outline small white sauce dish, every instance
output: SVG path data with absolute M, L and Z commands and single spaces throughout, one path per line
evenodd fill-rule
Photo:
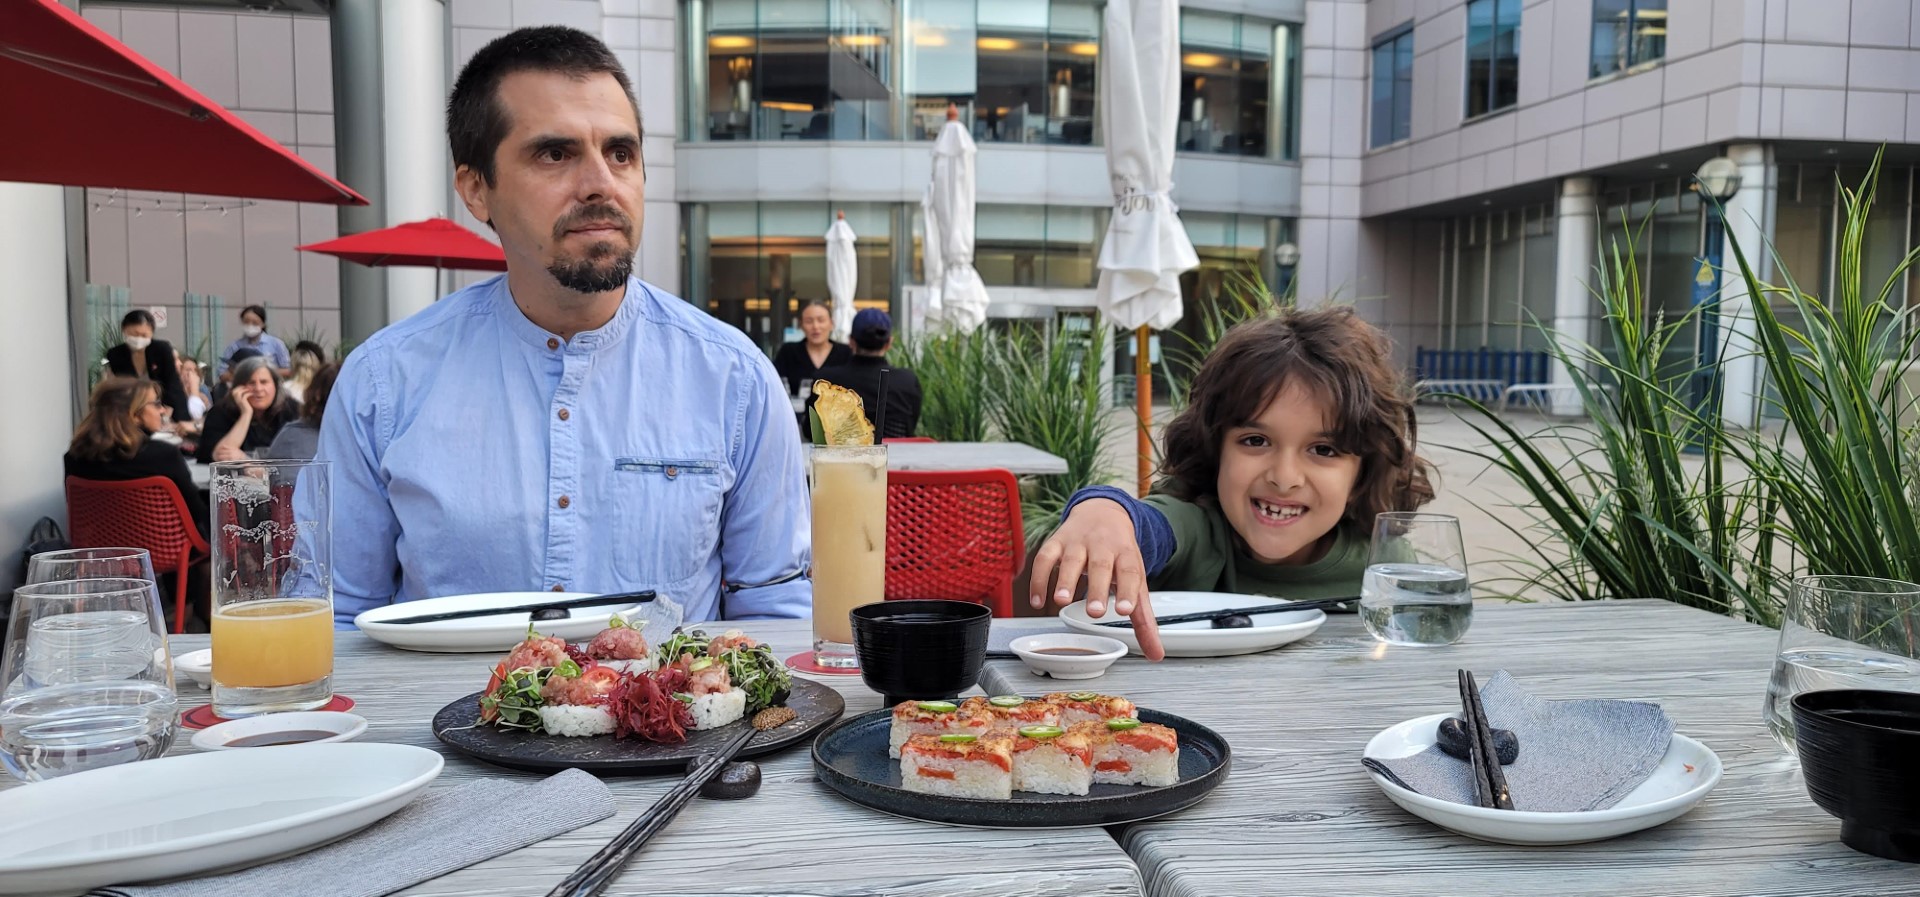
M 210 689 L 213 681 L 212 670 L 212 649 L 201 649 L 176 656 L 174 660 L 174 666 L 176 673 L 176 681 L 183 675 L 191 679 L 202 689 Z
M 1046 633 L 1015 638 L 1010 644 L 1011 650 L 1037 675 L 1045 675 L 1062 680 L 1092 679 L 1103 675 L 1112 663 L 1127 653 L 1127 645 L 1117 640 L 1100 636 L 1070 633 Z
M 368 726 L 367 721 L 356 714 L 330 711 L 276 713 L 227 721 L 199 731 L 192 737 L 192 745 L 203 750 L 224 750 L 271 746 L 278 744 L 310 744 L 351 741 L 365 732 Z

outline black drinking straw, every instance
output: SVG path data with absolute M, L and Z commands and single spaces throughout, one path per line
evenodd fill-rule
M 890 372 L 890 368 L 882 367 L 880 371 L 877 402 L 878 406 L 875 425 L 876 439 L 884 441 L 884 426 L 887 398 L 887 376 Z

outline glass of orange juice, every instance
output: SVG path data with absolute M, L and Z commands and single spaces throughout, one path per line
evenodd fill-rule
M 812 567 L 814 650 L 816 666 L 837 669 L 857 670 L 859 663 L 852 644 L 850 611 L 856 607 L 885 599 L 887 476 L 887 458 L 885 445 L 865 446 L 814 446 L 811 453 Z
M 235 461 L 214 464 L 211 479 L 213 530 L 212 661 L 214 714 L 227 718 L 320 708 L 332 701 L 333 637 L 330 468 L 326 461 Z

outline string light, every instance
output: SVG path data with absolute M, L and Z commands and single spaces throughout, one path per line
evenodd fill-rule
M 92 208 L 95 213 L 107 208 L 121 208 L 134 210 L 135 217 L 142 217 L 143 211 L 173 212 L 177 218 L 191 212 L 208 212 L 219 211 L 223 217 L 234 210 L 256 205 L 255 200 L 235 199 L 216 202 L 205 200 L 195 202 L 187 200 L 184 196 L 170 196 L 165 194 L 135 195 L 116 188 L 110 191 L 88 191 L 93 199 Z M 98 197 L 103 192 L 107 195 L 102 203 Z

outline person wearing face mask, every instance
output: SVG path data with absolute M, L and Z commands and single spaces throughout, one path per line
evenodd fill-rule
M 222 353 L 216 371 L 222 380 L 231 381 L 230 372 L 235 361 L 233 357 L 236 352 L 243 350 L 252 350 L 267 358 L 280 379 L 291 375 L 291 356 L 287 345 L 280 339 L 265 331 L 267 317 L 265 308 L 257 303 L 243 308 L 240 313 L 243 336 L 233 341 Z
M 124 315 L 121 324 L 124 342 L 108 350 L 105 359 L 112 375 L 152 381 L 158 385 L 164 402 L 171 408 L 172 420 L 178 422 L 191 421 L 186 394 L 176 367 L 174 349 L 167 341 L 154 339 L 155 319 L 146 309 L 135 309 Z

